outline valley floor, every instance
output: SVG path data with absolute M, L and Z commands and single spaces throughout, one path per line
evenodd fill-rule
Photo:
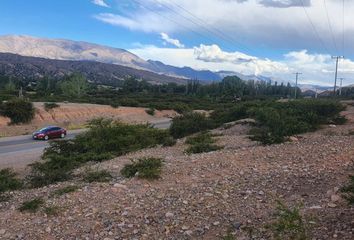
M 222 135 L 218 137 L 218 144 L 224 146 L 222 150 L 210 153 L 187 155 L 183 151 L 187 148 L 182 139 L 173 147 L 158 147 L 141 151 L 117 158 L 91 167 L 109 170 L 115 178 L 109 183 L 95 183 L 89 184 L 76 181 L 63 183 L 39 189 L 13 192 L 11 201 L 7 203 L 0 203 L 0 239 L 190 239 L 222 239 L 229 230 L 237 239 L 272 239 L 264 227 L 272 222 L 277 199 L 289 206 L 302 205 L 301 210 L 305 218 L 311 219 L 309 227 L 312 239 L 354 239 L 354 208 L 349 206 L 340 196 L 338 190 L 348 179 L 348 175 L 353 174 L 354 146 L 354 136 L 348 135 L 349 131 L 354 130 L 354 108 L 350 107 L 345 113 L 350 120 L 346 125 L 333 127 L 327 126 L 316 132 L 299 136 L 291 142 L 272 146 L 262 146 L 249 140 L 246 135 L 248 127 L 244 125 L 237 125 L 231 128 L 214 130 Z M 143 156 L 161 157 L 165 161 L 161 179 L 154 181 L 136 179 L 126 180 L 119 173 L 124 164 Z M 44 197 L 47 205 L 59 207 L 61 212 L 56 216 L 47 216 L 42 209 L 37 213 L 20 213 L 17 209 L 21 203 L 35 197 Z M 81 187 L 78 191 L 58 197 L 52 197 L 51 192 L 62 187 L 75 183 Z

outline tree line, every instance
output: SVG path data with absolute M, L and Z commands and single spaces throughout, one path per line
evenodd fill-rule
M 258 81 L 251 80 L 247 81 L 242 80 L 236 76 L 225 77 L 222 81 L 218 82 L 207 83 L 196 80 L 188 80 L 186 84 L 169 83 L 165 84 L 152 84 L 144 80 L 139 80 L 133 77 L 128 77 L 119 83 L 118 87 L 105 86 L 89 83 L 83 75 L 75 73 L 59 79 L 45 77 L 36 81 L 28 81 L 24 82 L 18 79 L 4 76 L 0 76 L 0 90 L 9 93 L 14 93 L 21 88 L 25 90 L 34 92 L 40 96 L 62 95 L 65 96 L 79 98 L 91 92 L 99 91 L 116 91 L 123 94 L 145 93 L 150 94 L 173 94 L 215 98 L 220 97 L 227 99 L 238 99 L 247 96 L 255 97 L 258 96 L 271 96 L 287 98 L 294 96 L 296 88 L 288 84 L 274 82 Z M 298 88 L 297 91 L 300 96 L 301 90 Z

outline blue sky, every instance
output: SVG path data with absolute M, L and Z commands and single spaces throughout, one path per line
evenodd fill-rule
M 354 19 L 351 13 L 354 9 L 354 3 L 346 0 L 343 16 L 343 2 L 338 0 L 194 0 L 29 0 L 0 0 L 0 35 L 13 34 L 52 38 L 61 38 L 91 42 L 129 50 L 145 59 L 159 60 L 171 65 L 186 66 L 202 69 L 237 71 L 246 74 L 260 74 L 285 80 L 292 79 L 294 71 L 301 71 L 304 83 L 332 84 L 334 64 L 330 55 L 341 55 L 345 53 L 346 59 L 340 65 L 340 75 L 347 78 L 347 83 L 354 83 L 354 65 L 353 61 L 354 50 L 350 43 L 354 41 L 354 27 L 351 23 Z

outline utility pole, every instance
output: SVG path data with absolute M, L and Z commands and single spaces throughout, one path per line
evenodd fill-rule
M 295 94 L 294 98 L 297 99 L 297 90 L 298 80 L 298 76 L 302 74 L 303 73 L 297 72 L 293 74 L 297 75 L 296 76 L 295 89 Z
M 341 97 L 342 93 L 342 86 L 344 78 L 339 78 L 340 80 L 340 85 L 339 94 Z
M 332 56 L 332 59 L 336 59 L 336 66 L 335 75 L 335 79 L 333 93 L 334 97 L 336 94 L 337 81 L 338 69 L 338 65 L 339 59 L 344 59 L 344 56 Z

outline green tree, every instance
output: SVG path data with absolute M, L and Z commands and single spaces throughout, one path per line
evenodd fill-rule
M 23 123 L 27 123 L 31 121 L 34 117 L 35 113 L 35 111 L 34 107 L 32 103 L 23 99 L 17 98 L 10 100 L 1 104 L 0 107 L 0 115 L 2 115 L 11 119 L 11 123 L 14 124 Z
M 75 74 L 70 75 L 69 77 L 62 82 L 60 86 L 64 95 L 70 96 L 73 97 L 77 97 L 79 98 L 85 94 L 86 94 L 87 91 L 89 86 L 88 87 L 88 83 L 86 79 L 83 75 L 75 73 Z
M 5 86 L 5 91 L 9 92 L 13 92 L 16 91 L 16 86 L 13 80 L 12 81 L 11 77 Z

